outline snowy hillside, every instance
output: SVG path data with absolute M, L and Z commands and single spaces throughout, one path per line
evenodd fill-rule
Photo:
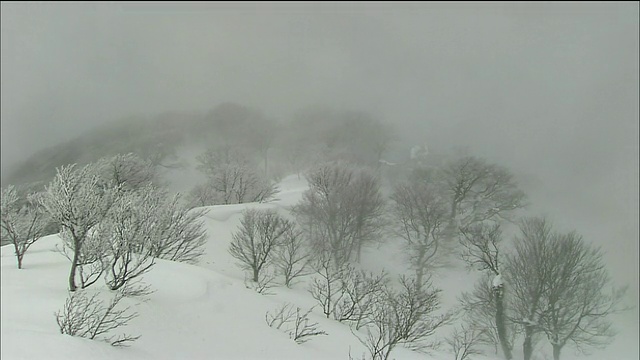
M 247 204 L 210 207 L 205 219 L 209 238 L 205 255 L 198 266 L 160 260 L 143 278 L 155 291 L 143 302 L 126 299 L 140 315 L 121 331 L 142 336 L 128 348 L 116 348 L 102 342 L 60 335 L 53 313 L 61 309 L 67 297 L 68 260 L 54 250 L 60 239 L 55 235 L 43 238 L 26 253 L 23 270 L 17 270 L 12 249 L 6 246 L 1 249 L 1 316 L 1 359 L 252 359 L 349 359 L 349 354 L 358 359 L 367 351 L 352 333 L 348 326 L 326 318 L 316 308 L 310 317 L 329 335 L 313 337 L 307 343 L 297 344 L 286 333 L 270 327 L 265 322 L 265 314 L 286 302 L 292 303 L 306 310 L 316 304 L 307 291 L 304 278 L 290 289 L 281 286 L 273 289 L 273 295 L 261 295 L 245 286 L 245 275 L 227 251 L 232 233 L 237 229 L 243 208 L 275 208 L 284 215 L 288 215 L 288 208 L 299 200 L 307 184 L 291 175 L 282 181 L 277 200 L 267 204 Z M 616 320 L 620 334 L 609 348 L 595 353 L 587 359 L 608 359 L 633 360 L 638 358 L 638 325 L 632 316 L 622 316 Z M 435 284 L 443 289 L 443 308 L 448 309 L 456 305 L 456 298 L 462 291 L 472 288 L 475 277 L 461 268 L 443 271 L 434 278 Z M 392 273 L 404 270 L 403 254 L 391 244 L 379 249 L 368 249 L 364 256 L 364 266 L 372 270 L 388 269 Z M 395 349 L 391 357 L 397 359 L 454 359 L 447 346 L 427 355 L 400 348 Z M 568 348 L 562 359 L 584 359 Z M 487 356 L 477 356 L 473 359 L 484 360 L 496 358 L 489 351 Z M 435 337 L 441 339 L 449 332 L 447 327 Z M 103 285 L 94 285 L 98 291 L 108 292 Z M 521 355 L 516 343 L 516 360 Z M 537 353 L 538 360 L 547 358 L 541 353 Z M 547 343 L 541 342 L 540 347 L 546 351 Z

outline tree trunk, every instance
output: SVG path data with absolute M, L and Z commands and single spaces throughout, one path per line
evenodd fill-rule
M 526 326 L 525 327 L 525 337 L 523 343 L 523 350 L 524 360 L 531 360 L 531 358 L 533 350 L 533 331 L 532 326 L 528 325 Z
M 22 261 L 23 257 L 22 255 L 18 255 L 17 258 L 18 265 L 18 269 L 22 269 Z
M 423 284 L 424 271 L 424 267 L 422 266 L 420 266 L 416 271 L 416 285 L 418 289 L 421 289 Z
M 495 318 L 498 335 L 501 347 L 504 355 L 507 360 L 511 360 L 512 358 L 511 346 L 508 342 L 508 338 L 506 326 L 505 321 L 504 304 L 503 299 L 503 288 L 494 289 L 496 301 L 496 311 Z
M 560 359 L 560 355 L 562 347 L 562 346 L 557 344 L 553 344 L 553 356 L 554 360 L 558 360 Z
M 356 262 L 360 263 L 361 259 L 362 247 L 362 240 L 359 240 L 357 244 Z
M 259 270 L 256 268 L 254 268 L 253 271 L 253 280 L 254 282 L 258 282 L 259 280 Z
M 74 255 L 71 267 L 69 278 L 69 290 L 72 291 L 76 291 L 77 287 L 75 281 L 75 277 L 77 265 L 79 254 L 79 250 L 76 244 L 76 247 L 74 251 Z

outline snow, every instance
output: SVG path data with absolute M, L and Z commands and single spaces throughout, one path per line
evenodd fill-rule
M 307 310 L 316 304 L 308 293 L 304 280 L 288 289 L 281 286 L 273 289 L 274 295 L 260 295 L 245 286 L 245 275 L 227 251 L 232 234 L 240 223 L 241 213 L 246 208 L 273 209 L 288 216 L 288 209 L 300 199 L 307 185 L 295 175 L 282 180 L 277 200 L 264 204 L 245 204 L 207 207 L 208 212 L 204 220 L 208 234 L 205 256 L 198 266 L 161 260 L 142 279 L 155 290 L 144 302 L 125 299 L 140 315 L 120 332 L 142 336 L 128 348 L 115 348 L 103 342 L 60 335 L 53 313 L 61 309 L 67 297 L 68 260 L 54 249 L 61 240 L 57 235 L 47 236 L 32 246 L 25 256 L 23 270 L 16 269 L 15 257 L 9 246 L 1 248 L 1 337 L 0 358 L 7 359 L 205 359 L 348 359 L 349 354 L 358 359 L 367 351 L 346 325 L 325 318 L 316 307 L 309 318 L 329 335 L 315 337 L 303 344 L 294 343 L 286 332 L 271 328 L 265 322 L 265 314 L 288 302 Z M 588 357 L 574 354 L 573 350 L 563 350 L 563 360 L 613 358 L 621 360 L 637 359 L 637 321 L 628 315 L 616 319 L 621 333 L 611 346 Z M 433 277 L 434 284 L 442 288 L 443 309 L 449 309 L 457 305 L 457 298 L 461 292 L 472 288 L 476 277 L 461 268 L 445 269 Z M 407 269 L 400 245 L 388 243 L 382 246 L 364 249 L 363 266 L 372 271 L 387 270 L 394 274 Z M 449 359 L 453 357 L 446 347 L 425 355 L 400 347 L 393 352 L 391 357 L 400 360 L 425 359 Z M 542 358 L 551 351 L 551 346 L 544 341 L 534 356 Z M 490 350 L 486 357 L 476 356 L 476 360 L 496 359 Z M 448 327 L 436 335 L 440 340 L 450 332 Z M 93 288 L 108 293 L 100 281 Z M 497 276 L 493 285 L 501 282 Z M 515 360 L 520 356 L 517 348 Z
M 492 287 L 494 288 L 498 288 L 503 286 L 504 284 L 502 279 L 501 274 L 499 274 L 495 276 L 492 281 Z

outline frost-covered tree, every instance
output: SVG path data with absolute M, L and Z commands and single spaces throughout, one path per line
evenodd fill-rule
M 230 254 L 240 262 L 241 267 L 246 269 L 252 271 L 252 278 L 254 282 L 258 282 L 261 270 L 274 262 L 277 249 L 281 245 L 285 238 L 287 233 L 295 224 L 280 215 L 274 210 L 261 210 L 249 209 L 244 211 L 239 230 L 233 234 L 233 240 L 230 245 L 229 250 Z
M 118 189 L 104 184 L 98 167 L 94 164 L 90 164 L 81 168 L 74 165 L 65 166 L 57 169 L 56 177 L 46 188 L 45 192 L 39 196 L 39 202 L 59 225 L 64 234 L 63 238 L 65 245 L 72 255 L 70 256 L 71 264 L 69 279 L 69 291 L 75 291 L 77 287 L 76 280 L 76 273 L 78 266 L 82 266 L 81 262 L 84 246 L 94 227 L 104 219 L 117 197 Z
M 2 242 L 9 242 L 13 245 L 15 254 L 17 259 L 17 265 L 18 269 L 22 269 L 23 258 L 30 246 L 40 239 L 47 224 L 47 217 L 43 210 L 33 198 L 29 196 L 25 199 L 21 199 L 14 186 L 10 185 L 2 190 L 0 216 L 1 214 L 0 226 L 2 238 Z
M 190 263 L 196 263 L 200 257 L 204 254 L 204 246 L 207 240 L 206 232 L 202 218 L 208 211 L 204 209 L 196 209 L 190 210 L 188 207 L 181 204 L 180 194 L 163 201 L 157 208 L 155 212 L 156 221 L 153 230 L 153 236 L 148 251 L 151 257 L 174 261 Z
M 448 218 L 447 205 L 444 199 L 432 185 L 417 181 L 413 181 L 408 183 L 397 185 L 391 197 L 393 201 L 393 214 L 398 225 L 396 231 L 406 242 L 407 250 L 409 254 L 409 261 L 416 274 L 417 283 L 422 285 L 422 280 L 426 271 L 440 263 L 438 258 L 447 254 L 441 250 L 447 244 L 443 244 L 446 236 L 445 231 Z
M 354 258 L 359 261 L 363 245 L 378 240 L 385 223 L 384 218 L 384 201 L 381 194 L 378 179 L 367 170 L 351 167 L 345 163 L 335 162 L 322 164 L 311 171 L 306 176 L 309 183 L 309 189 L 303 193 L 303 199 L 292 209 L 307 237 L 318 251 L 329 251 L 335 262 L 341 264 Z
M 106 268 L 105 280 L 110 290 L 118 290 L 148 271 L 156 263 L 148 250 L 152 246 L 157 234 L 156 229 L 163 225 L 157 222 L 163 219 L 156 217 L 159 207 L 163 205 L 162 198 L 163 194 L 150 185 L 137 191 L 123 194 L 112 207 L 107 217 L 98 225 L 96 232 L 105 243 L 105 256 L 103 261 Z

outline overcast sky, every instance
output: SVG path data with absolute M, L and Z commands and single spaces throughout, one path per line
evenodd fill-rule
M 630 273 L 637 273 L 638 199 L 638 3 L 519 4 L 376 3 L 158 4 L 30 4 L 2 2 L 1 64 L 1 147 L 2 170 L 40 149 L 67 140 L 99 124 L 134 114 L 154 114 L 170 110 L 205 111 L 222 102 L 232 101 L 262 109 L 268 115 L 284 119 L 301 106 L 318 103 L 370 112 L 383 120 L 397 123 L 411 141 L 444 149 L 456 145 L 468 145 L 472 151 L 523 172 L 535 175 L 546 187 L 537 197 L 537 207 L 556 218 L 562 213 L 567 225 L 595 237 L 611 237 L 614 251 L 626 254 Z

